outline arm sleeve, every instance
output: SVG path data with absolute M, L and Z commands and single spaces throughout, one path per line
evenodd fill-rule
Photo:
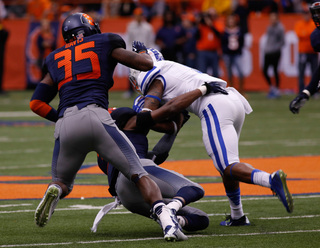
M 164 162 L 168 156 L 176 137 L 176 134 L 164 134 L 162 137 L 154 147 L 151 152 L 148 152 L 148 157 L 152 160 L 158 165 Z
M 138 86 L 143 94 L 144 95 L 146 95 L 148 91 L 150 85 L 157 76 L 159 76 L 160 72 L 160 68 L 159 68 L 156 66 L 154 66 L 150 71 L 146 72 L 142 72 L 139 77 L 138 80 Z
M 50 101 L 56 96 L 57 92 L 57 88 L 43 83 L 39 83 L 36 88 L 31 99 L 29 104 L 32 111 L 40 116 L 49 120 L 55 122 L 58 120 L 58 114 L 56 110 L 51 106 L 49 104 Z
M 108 39 L 113 49 L 118 48 L 122 48 L 126 49 L 126 44 L 122 37 L 117 34 L 112 33 L 108 33 Z

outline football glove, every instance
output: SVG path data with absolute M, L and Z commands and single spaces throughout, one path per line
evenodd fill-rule
M 218 82 L 208 82 L 210 83 L 205 82 L 204 85 L 205 87 L 206 85 L 207 90 L 205 94 L 206 95 L 210 94 L 211 93 L 219 93 L 219 92 L 223 94 L 228 95 L 228 92 L 224 89 L 222 88 Z
M 147 50 L 147 49 L 143 42 L 137 41 L 133 41 L 132 44 L 132 51 L 138 53 L 148 53 Z
M 295 114 L 298 114 L 301 107 L 305 104 L 308 99 L 309 101 L 309 97 L 306 93 L 302 92 L 300 94 L 291 101 L 289 107 L 291 112 Z

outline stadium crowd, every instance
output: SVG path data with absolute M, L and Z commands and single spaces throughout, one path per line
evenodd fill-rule
M 37 44 L 38 56 L 34 66 L 40 71 L 41 63 L 46 55 L 57 47 L 54 32 L 48 29 L 48 23 L 65 19 L 70 13 L 81 12 L 87 13 L 98 22 L 106 18 L 119 17 L 132 18 L 132 22 L 128 26 L 124 38 L 127 43 L 127 48 L 131 47 L 131 40 L 139 40 L 143 42 L 149 47 L 153 47 L 159 49 L 166 59 L 181 63 L 208 73 L 213 76 L 219 77 L 224 76 L 230 85 L 235 87 L 243 94 L 245 90 L 245 75 L 243 71 L 242 56 L 243 49 L 250 38 L 246 37 L 250 32 L 248 22 L 251 13 L 259 14 L 264 13 L 301 13 L 308 12 L 308 7 L 315 0 L 289 0 L 285 1 L 279 0 L 161 0 L 154 1 L 148 0 L 122 0 L 112 1 L 108 0 L 82 1 L 41 0 L 32 0 L 26 1 L 16 0 L 12 1 L 0 0 L 1 5 L 5 11 L 2 19 L 9 19 L 26 18 L 34 23 L 38 23 L 41 28 Z M 265 67 L 260 74 L 265 76 L 269 89 L 268 98 L 274 98 L 279 97 L 280 79 L 278 73 L 278 65 L 281 55 L 278 51 L 275 59 L 272 54 L 264 58 Z M 274 66 L 275 86 L 271 82 L 267 67 L 268 63 Z M 299 89 L 303 88 L 304 65 L 300 62 Z M 154 18 L 159 18 L 163 21 L 161 27 L 155 30 L 151 23 Z M 132 95 L 133 89 L 129 87 L 129 91 L 124 95 L 127 97 Z M 265 30 L 266 35 L 269 30 Z

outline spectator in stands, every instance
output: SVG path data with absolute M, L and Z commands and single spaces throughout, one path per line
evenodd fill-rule
M 197 55 L 198 53 L 197 60 L 197 69 L 203 72 L 208 73 L 215 77 L 219 77 L 219 51 L 221 47 L 221 35 L 225 26 L 218 20 L 217 15 L 214 9 L 210 9 L 209 11 L 201 14 L 198 24 L 197 35 L 196 34 L 197 40 Z M 208 68 L 212 69 L 212 73 L 208 72 Z
M 244 88 L 244 76 L 242 68 L 241 58 L 244 41 L 244 35 L 237 22 L 237 17 L 234 15 L 230 15 L 226 17 L 226 26 L 224 31 L 222 35 L 222 44 L 223 58 L 226 66 L 228 79 L 228 84 L 232 87 L 234 83 L 233 76 L 233 69 L 236 69 L 238 75 L 239 81 L 239 92 L 243 94 Z
M 312 19 L 309 10 L 305 9 L 302 14 L 303 15 L 303 19 L 296 21 L 294 29 L 299 40 L 299 44 L 298 51 L 299 51 L 298 68 L 299 77 L 298 78 L 298 84 L 299 94 L 304 89 L 305 85 L 304 83 L 306 66 L 309 64 L 313 75 L 318 66 L 318 55 L 312 48 L 310 40 L 310 36 L 313 31 L 316 27 Z
M 51 27 L 50 21 L 46 19 L 42 19 L 40 25 L 40 30 L 39 34 L 37 38 L 37 45 L 39 50 L 38 65 L 41 69 L 45 58 L 54 50 L 56 49 L 56 38 Z
M 27 5 L 27 12 L 30 18 L 35 21 L 39 21 L 48 17 L 50 11 L 51 5 L 51 1 L 49 0 L 30 0 Z
M 130 22 L 128 23 L 126 31 L 127 39 L 126 37 L 127 42 L 126 43 L 127 49 L 131 50 L 132 48 L 132 42 L 136 40 L 143 42 L 146 46 L 147 47 L 155 47 L 155 34 L 152 25 L 146 21 L 143 10 L 141 7 L 135 9 L 133 13 L 134 19 Z M 129 88 L 127 92 L 125 92 L 124 97 L 127 98 L 131 97 L 134 93 L 134 90 L 129 80 L 128 82 L 128 86 Z
M 136 3 L 135 5 L 134 1 L 128 0 L 122 0 L 120 6 L 119 11 L 119 15 L 122 16 L 132 16 L 133 14 L 134 9 L 136 8 Z
M 0 0 L 0 93 L 1 95 L 5 94 L 4 90 L 3 89 L 3 83 L 4 65 L 5 46 L 6 45 L 9 34 L 9 33 L 5 28 L 3 25 L 3 19 L 7 16 L 7 12 L 3 2 Z
M 8 5 L 6 5 L 7 13 L 9 19 L 20 18 L 21 18 L 25 17 L 26 13 L 26 5 L 23 1 L 19 0 L 10 0 L 10 4 Z
M 196 43 L 197 42 L 196 37 L 197 29 L 195 25 L 195 16 L 191 13 L 187 13 L 182 15 L 182 26 L 185 30 L 186 34 L 186 40 L 183 46 L 183 63 L 188 66 L 194 68 L 196 68 L 196 58 L 197 54 Z
M 238 16 L 239 25 L 241 30 L 242 30 L 243 34 L 249 33 L 248 20 L 250 12 L 248 5 L 248 0 L 238 0 L 238 2 L 233 12 L 234 14 Z
M 171 10 L 166 10 L 163 16 L 163 24 L 156 34 L 156 38 L 155 42 L 157 46 L 159 46 L 161 52 L 166 60 L 169 60 L 179 62 L 183 62 L 178 60 L 178 54 L 182 52 L 182 47 L 185 40 L 186 35 L 184 30 L 181 25 L 177 25 L 177 18 L 175 12 Z
M 280 61 L 281 55 L 281 50 L 285 43 L 284 39 L 285 31 L 283 26 L 279 19 L 278 13 L 272 12 L 269 17 L 270 21 L 270 25 L 268 26 L 265 34 L 266 38 L 264 49 L 264 59 L 263 74 L 269 86 L 269 91 L 268 98 L 275 98 L 280 97 L 280 90 L 279 92 L 280 81 L 278 67 Z M 270 66 L 273 68 L 273 73 L 275 81 L 273 86 L 270 75 L 268 74 L 268 70 Z

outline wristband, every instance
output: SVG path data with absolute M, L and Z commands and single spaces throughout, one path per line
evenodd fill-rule
M 151 112 L 149 111 L 145 112 L 141 112 L 137 114 L 136 124 L 138 128 L 145 131 L 146 130 L 151 128 L 155 123 L 153 119 L 152 120 Z
M 305 89 L 301 92 L 305 93 L 309 98 L 311 94 L 310 93 L 307 89 Z
M 198 89 L 201 91 L 202 95 L 205 95 L 207 92 L 207 87 L 205 85 L 201 85 Z
M 152 110 L 148 108 L 142 108 L 140 112 L 147 111 L 152 112 Z

